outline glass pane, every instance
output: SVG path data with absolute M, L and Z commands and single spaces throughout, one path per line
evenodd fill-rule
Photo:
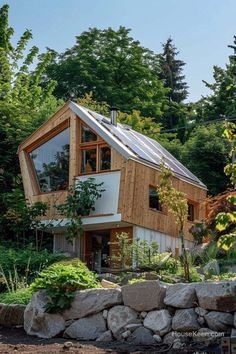
M 35 169 L 38 180 L 39 185 L 41 192 L 47 192 L 67 189 L 68 185 L 69 177 L 69 127 L 30 153 L 31 158 Z
M 82 144 L 84 142 L 90 142 L 97 141 L 97 135 L 94 133 L 87 127 L 83 125 L 81 125 L 81 140 Z
M 81 150 L 81 173 L 88 173 L 96 171 L 96 147 L 95 149 Z
M 154 209 L 160 211 L 162 210 L 159 200 L 158 194 L 156 189 L 152 187 L 149 187 L 149 208 Z
M 111 168 L 111 149 L 108 147 L 101 147 L 100 152 L 100 170 L 110 170 Z

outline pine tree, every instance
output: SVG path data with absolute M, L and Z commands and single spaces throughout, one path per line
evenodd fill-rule
M 166 87 L 170 88 L 169 94 L 169 99 L 174 102 L 179 103 L 183 102 L 187 98 L 188 94 L 188 88 L 187 83 L 183 80 L 185 80 L 185 76 L 183 74 L 183 68 L 185 64 L 182 60 L 176 59 L 176 58 L 179 53 L 177 49 L 173 43 L 173 40 L 170 36 L 163 45 L 163 52 L 160 56 L 161 74 L 160 72 L 161 79 L 163 79 Z

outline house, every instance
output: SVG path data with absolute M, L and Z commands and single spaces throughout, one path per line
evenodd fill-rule
M 72 102 L 68 102 L 20 145 L 19 150 L 19 156 L 25 194 L 30 203 L 40 201 L 48 203 L 49 209 L 45 219 L 54 222 L 52 229 L 55 251 L 65 251 L 79 256 L 89 264 L 95 264 L 98 268 L 104 266 L 104 259 L 112 252 L 112 246 L 107 243 L 115 240 L 117 232 L 126 232 L 134 239 L 157 240 L 161 252 L 171 248 L 173 253 L 177 253 L 179 248 L 178 227 L 173 216 L 165 208 L 160 205 L 156 188 L 159 182 L 160 164 L 163 156 L 166 164 L 174 173 L 173 184 L 177 189 L 186 193 L 189 207 L 189 223 L 185 231 L 187 248 L 194 243 L 188 231 L 193 220 L 203 220 L 205 215 L 204 204 L 207 189 L 205 185 L 156 141 L 133 130 L 128 126 L 117 123 L 115 111 L 112 112 L 112 120 Z M 93 177 L 97 182 L 103 182 L 104 191 L 101 198 L 97 200 L 94 212 L 83 218 L 84 234 L 71 245 L 66 241 L 65 236 L 66 229 L 62 222 L 59 227 L 55 221 L 58 217 L 55 206 L 64 202 L 67 195 L 68 186 L 72 185 L 78 180 L 85 180 L 89 177 Z

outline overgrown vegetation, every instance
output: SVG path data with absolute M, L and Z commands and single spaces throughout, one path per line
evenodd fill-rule
M 74 299 L 76 290 L 88 289 L 93 288 L 100 287 L 95 274 L 89 270 L 80 260 L 77 260 L 72 263 L 70 262 L 57 263 L 52 265 L 46 269 L 42 271 L 32 284 L 31 288 L 34 292 L 41 289 L 45 289 L 46 293 L 49 297 L 50 301 L 48 303 L 46 307 L 46 311 L 50 313 L 59 312 L 65 309 L 69 308 L 72 301 Z

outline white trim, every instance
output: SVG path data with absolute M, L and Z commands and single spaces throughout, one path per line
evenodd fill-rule
M 78 105 L 73 102 L 70 102 L 69 107 L 76 114 L 92 129 L 110 145 L 116 149 L 119 153 L 127 159 L 131 157 L 135 157 L 136 155 L 122 143 L 112 134 L 104 127 L 91 115 L 82 107 Z

